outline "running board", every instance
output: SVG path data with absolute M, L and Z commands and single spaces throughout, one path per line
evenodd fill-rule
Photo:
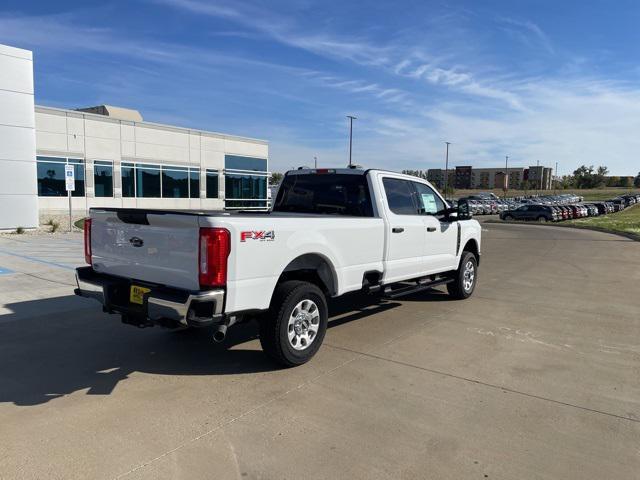
M 385 287 L 383 295 L 386 298 L 392 299 L 411 294 L 432 288 L 438 286 L 446 284 L 451 283 L 456 279 L 452 278 L 441 278 L 436 280 L 422 283 L 418 283 L 417 285 L 412 285 L 396 289 L 393 289 L 389 286 Z

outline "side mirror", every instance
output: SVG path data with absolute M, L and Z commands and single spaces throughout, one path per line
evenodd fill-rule
M 460 200 L 457 209 L 455 209 L 457 214 L 457 219 L 460 220 L 467 220 L 472 218 L 472 213 L 469 204 L 467 200 Z

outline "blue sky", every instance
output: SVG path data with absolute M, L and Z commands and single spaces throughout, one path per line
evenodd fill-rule
M 443 165 L 445 140 L 452 142 L 450 158 L 453 165 L 498 166 L 508 154 L 512 165 L 544 164 L 552 167 L 558 160 L 560 173 L 570 172 L 582 163 L 608 166 L 613 174 L 636 174 L 640 169 L 640 3 L 634 0 L 602 1 L 398 1 L 394 2 L 268 1 L 145 0 L 84 2 L 4 1 L 0 9 L 0 42 L 34 50 L 37 104 L 72 108 L 106 103 L 139 109 L 146 120 L 267 139 L 270 143 L 271 169 L 277 171 L 312 163 L 316 154 L 321 165 L 340 166 L 347 164 L 348 113 L 358 117 L 354 125 L 354 162 L 370 167 L 426 169 Z

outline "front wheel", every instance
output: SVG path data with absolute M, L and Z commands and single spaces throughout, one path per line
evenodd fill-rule
M 514 217 L 510 215 L 505 215 L 504 218 L 505 221 L 513 221 L 514 219 Z
M 448 293 L 454 298 L 459 299 L 465 299 L 471 296 L 475 288 L 477 282 L 478 272 L 478 266 L 476 257 L 472 252 L 465 251 L 462 256 L 458 270 L 455 273 L 454 281 L 447 284 Z
M 539 216 L 541 217 L 537 217 L 539 218 L 537 219 L 539 223 L 545 223 L 547 222 L 547 218 L 543 216 Z
M 325 297 L 322 291 L 312 283 L 292 280 L 284 282 L 277 286 L 269 310 L 260 322 L 260 342 L 265 353 L 277 362 L 284 366 L 289 367 L 301 365 L 310 360 L 318 351 L 323 341 L 326 331 L 328 319 L 328 311 Z

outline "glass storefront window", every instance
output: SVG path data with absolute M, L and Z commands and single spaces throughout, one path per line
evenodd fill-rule
M 158 165 L 136 164 L 136 197 L 141 198 L 161 198 L 161 183 L 160 166 Z
M 218 194 L 219 188 L 218 180 L 219 178 L 217 170 L 206 170 L 206 198 L 218 198 Z
M 133 163 L 127 163 L 123 162 L 121 165 L 122 192 L 122 197 L 135 197 L 135 171 Z
M 232 155 L 225 155 L 225 169 L 230 170 L 256 171 L 261 172 L 267 172 L 267 160 L 262 158 L 247 157 Z
M 162 196 L 165 198 L 189 198 L 189 173 L 187 168 L 171 167 L 166 167 L 162 166 Z
M 68 195 L 65 186 L 65 178 L 64 171 L 66 163 L 74 166 L 75 185 L 75 189 L 72 193 L 72 197 L 81 197 L 85 195 L 85 186 L 84 165 L 82 160 L 56 157 L 47 157 L 37 156 L 37 173 L 38 195 L 45 197 L 64 197 Z
M 112 162 L 100 161 L 94 161 L 94 185 L 95 197 L 113 197 L 113 166 Z
M 189 169 L 189 178 L 190 198 L 200 198 L 200 169 Z
M 267 177 L 265 176 L 226 173 L 225 178 L 225 193 L 226 203 L 228 207 L 261 207 L 266 206 L 267 198 Z

